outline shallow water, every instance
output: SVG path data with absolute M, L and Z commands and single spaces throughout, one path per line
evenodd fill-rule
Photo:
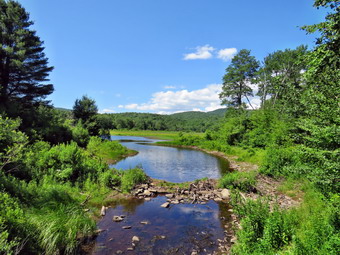
M 125 254 L 190 254 L 194 249 L 200 254 L 206 254 L 210 253 L 218 248 L 217 239 L 223 239 L 224 235 L 225 226 L 230 220 L 230 215 L 227 204 L 221 202 L 217 203 L 211 200 L 205 204 L 182 204 L 172 205 L 168 208 L 162 208 L 160 205 L 166 201 L 166 197 L 162 196 L 158 196 L 149 201 L 144 201 L 144 199 L 134 199 L 124 200 L 108 209 L 106 215 L 98 224 L 98 228 L 103 230 L 96 239 L 96 244 L 93 254 L 100 255 L 116 254 L 121 251 Z M 133 251 L 126 250 L 132 247 L 132 236 L 138 236 L 140 240 L 135 246 Z M 126 216 L 122 222 L 113 222 L 112 217 L 122 215 Z M 122 226 L 131 226 L 131 229 L 123 229 Z M 143 225 L 141 221 L 149 223 Z
M 123 145 L 139 152 L 137 155 L 126 158 L 111 166 L 112 167 L 125 170 L 138 166 L 142 166 L 147 175 L 154 178 L 177 183 L 183 182 L 192 181 L 206 177 L 211 178 L 218 178 L 229 169 L 229 164 L 227 160 L 206 153 L 201 151 L 190 149 L 161 146 L 154 146 L 151 144 L 160 140 L 139 137 L 125 136 L 111 136 L 111 140 L 118 140 Z

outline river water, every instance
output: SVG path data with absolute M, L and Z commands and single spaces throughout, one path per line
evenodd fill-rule
M 117 169 L 124 169 L 124 170 L 138 166 L 142 167 L 148 176 L 154 178 L 176 183 L 192 181 L 206 177 L 216 179 L 218 178 L 228 170 L 229 166 L 228 161 L 224 159 L 210 155 L 204 152 L 192 149 L 168 147 L 164 146 L 154 146 L 151 144 L 160 140 L 139 137 L 123 136 L 112 136 L 111 139 L 120 141 L 121 144 L 129 148 L 139 152 L 137 155 L 123 159 L 116 164 L 111 166 Z
M 120 254 L 191 254 L 194 250 L 198 254 L 210 254 L 218 249 L 218 239 L 223 239 L 231 219 L 228 204 L 211 200 L 204 204 L 171 204 L 168 209 L 160 206 L 168 199 L 164 196 L 157 196 L 148 201 L 141 199 L 129 199 L 116 202 L 111 204 L 104 217 L 98 222 L 97 227 L 103 230 L 95 240 L 95 246 L 92 253 L 97 255 Z M 122 137 L 113 136 L 111 140 L 118 140 L 125 146 L 140 152 L 135 156 L 124 159 L 111 167 L 119 169 L 128 169 L 140 165 L 150 177 L 173 182 L 179 182 L 192 181 L 203 177 L 216 178 L 228 170 L 228 163 L 224 160 L 196 150 L 151 145 L 157 140 L 138 137 Z M 113 222 L 113 216 L 124 216 L 124 220 L 120 222 Z M 132 236 L 139 237 L 139 242 L 132 243 Z

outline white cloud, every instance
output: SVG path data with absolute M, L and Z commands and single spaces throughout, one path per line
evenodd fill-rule
M 162 91 L 154 93 L 151 98 L 149 102 L 140 104 L 136 104 L 136 103 L 124 105 L 119 105 L 118 108 L 123 108 L 129 110 L 135 110 L 144 111 L 155 112 L 163 114 L 168 114 L 177 112 L 190 111 L 211 111 L 222 107 L 220 104 L 219 94 L 222 90 L 222 84 L 210 84 L 204 88 L 196 90 L 190 91 L 186 90 L 168 91 Z
M 245 101 L 248 109 L 259 109 L 261 105 L 261 101 L 260 97 L 256 96 L 255 97 L 249 98 L 250 102 L 252 106 L 252 108 L 250 105 L 248 101 Z
M 224 48 L 226 49 L 222 49 L 218 51 L 217 58 L 221 59 L 225 61 L 228 61 L 232 59 L 237 53 L 237 49 L 235 48 Z
M 115 113 L 115 110 L 111 109 L 102 109 L 104 110 L 100 110 L 99 113 Z
M 176 86 L 167 85 L 162 88 L 166 89 L 176 89 Z
M 196 52 L 187 54 L 184 54 L 184 60 L 188 60 L 203 59 L 208 59 L 213 57 L 212 53 L 215 49 L 207 44 L 208 45 L 202 46 L 200 46 L 196 47 Z

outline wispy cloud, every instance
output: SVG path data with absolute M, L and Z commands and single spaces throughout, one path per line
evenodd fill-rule
M 222 84 L 210 84 L 204 88 L 190 91 L 186 90 L 168 91 L 162 91 L 154 93 L 151 98 L 149 102 L 138 104 L 134 103 L 125 105 L 119 105 L 118 107 L 122 109 L 131 110 L 147 111 L 160 113 L 165 114 L 169 114 L 177 112 L 190 111 L 210 111 L 215 110 L 222 107 L 220 104 L 219 94 L 222 89 Z
M 202 46 L 200 46 L 196 47 L 196 52 L 192 53 L 184 54 L 184 60 L 189 60 L 204 59 L 208 59 L 213 57 L 212 53 L 215 49 L 207 44 L 208 45 Z
M 226 49 L 222 49 L 218 51 L 217 58 L 221 59 L 225 61 L 228 61 L 232 59 L 237 53 L 237 49 L 235 48 L 224 48 Z
M 191 53 L 187 54 L 184 54 L 184 60 L 208 59 L 212 58 L 216 58 L 221 59 L 224 61 L 230 61 L 237 53 L 237 49 L 235 48 L 227 48 L 221 49 L 219 50 L 207 44 L 208 45 L 203 46 L 199 46 L 195 48 L 196 52 Z
M 166 89 L 176 89 L 176 86 L 167 85 L 162 88 Z

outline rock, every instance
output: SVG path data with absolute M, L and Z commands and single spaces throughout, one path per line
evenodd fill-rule
M 142 189 L 137 189 L 135 193 L 136 194 L 144 193 L 142 192 L 145 190 Z
M 106 230 L 101 229 L 98 229 L 94 231 L 96 232 L 94 233 L 98 234 Z
M 87 208 L 83 210 L 85 211 L 83 212 L 89 212 L 91 210 Z
M 168 198 L 173 198 L 175 196 L 172 194 L 166 194 L 165 196 Z
M 171 203 L 168 202 L 164 203 L 161 205 L 161 207 L 166 208 L 168 208 L 170 204 Z
M 140 240 L 138 236 L 133 236 L 132 238 L 132 242 L 139 242 Z
M 233 243 L 234 243 L 238 240 L 236 239 L 238 238 L 235 237 L 231 238 L 230 242 Z
M 123 251 L 119 250 L 118 251 L 117 249 L 116 254 L 123 254 Z
M 229 190 L 225 189 L 224 188 L 221 192 L 221 198 L 224 199 L 229 199 L 230 195 L 230 194 Z
M 113 221 L 115 222 L 119 222 L 123 221 L 123 218 L 120 216 L 113 216 Z
M 124 226 L 121 228 L 126 229 L 131 229 L 133 227 L 129 226 Z
M 147 221 L 141 221 L 140 223 L 146 225 L 150 223 Z
M 127 248 L 128 251 L 133 251 L 135 249 L 132 247 Z
M 160 236 L 161 239 L 165 239 L 167 237 L 163 235 Z
M 179 201 L 178 200 L 174 200 L 170 202 L 173 204 L 179 204 Z
M 123 215 L 120 215 L 121 218 L 125 218 L 127 216 Z
M 151 188 L 147 189 L 152 193 L 157 193 L 157 190 L 155 189 L 149 189 Z
M 233 209 L 228 209 L 229 212 L 233 212 Z
M 223 200 L 220 198 L 215 198 L 214 201 L 217 202 L 221 202 Z
M 150 198 L 144 198 L 145 201 L 150 201 L 152 199 Z
M 102 206 L 100 215 L 103 216 L 105 216 L 106 212 L 106 210 L 105 206 Z
M 150 196 L 151 194 L 152 193 L 148 190 L 144 190 L 143 195 L 146 196 Z

